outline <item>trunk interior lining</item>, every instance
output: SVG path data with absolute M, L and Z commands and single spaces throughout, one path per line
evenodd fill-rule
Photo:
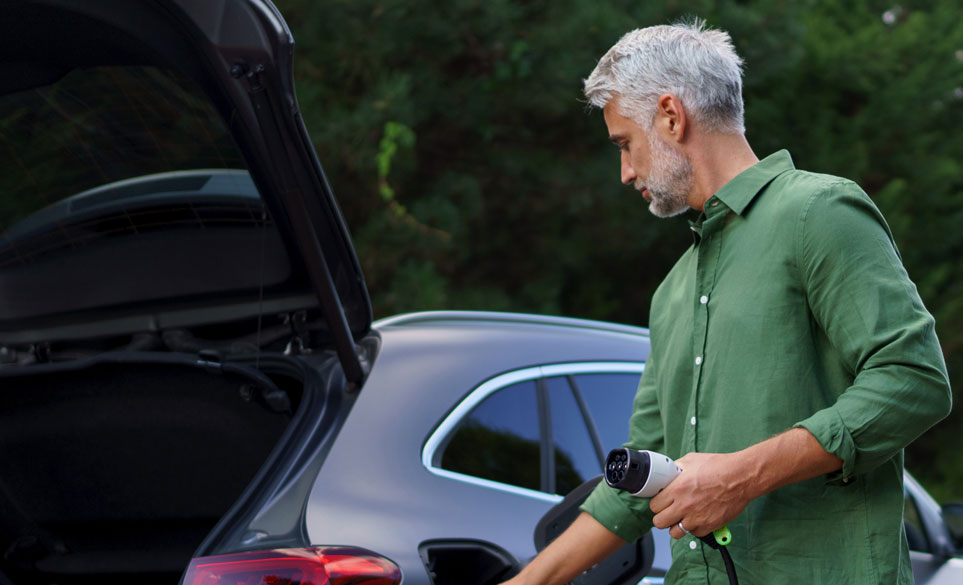
M 0 544 L 3 572 L 12 578 L 19 573 L 73 575 L 181 572 L 194 549 L 234 502 L 269 455 L 290 420 L 290 415 L 273 412 L 257 400 L 237 374 L 227 377 L 202 368 L 168 363 L 96 363 L 79 370 L 0 378 Z

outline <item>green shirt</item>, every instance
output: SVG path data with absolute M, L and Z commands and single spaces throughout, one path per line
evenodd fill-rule
M 678 458 L 689 452 L 735 452 L 796 426 L 808 429 L 827 451 L 844 460 L 841 472 L 787 486 L 755 500 L 729 525 L 734 539 L 729 546 L 741 585 L 818 584 L 909 584 L 913 582 L 903 522 L 902 448 L 949 412 L 951 398 L 945 368 L 932 319 L 902 265 L 887 224 L 869 198 L 850 180 L 795 170 L 788 152 L 781 150 L 740 174 L 707 200 L 704 213 L 691 225 L 694 241 L 655 292 L 650 315 L 651 351 L 634 403 L 626 447 L 653 450 Z M 623 539 L 634 540 L 651 528 L 650 501 L 608 488 L 603 481 L 582 508 Z M 719 553 L 691 536 L 673 542 L 668 583 L 728 583 Z

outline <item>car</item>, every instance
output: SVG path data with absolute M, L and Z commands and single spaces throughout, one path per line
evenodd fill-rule
M 0 30 L 0 140 L 4 144 L 0 218 L 0 583 L 182 583 L 332 582 L 385 585 L 489 585 L 512 575 L 565 526 L 600 471 L 603 454 L 623 441 L 634 391 L 648 355 L 648 332 L 640 327 L 558 317 L 484 312 L 415 313 L 374 321 L 365 281 L 333 194 L 302 123 L 292 78 L 293 39 L 278 9 L 265 0 L 1 0 Z M 918 583 L 959 582 L 961 544 L 946 522 L 960 517 L 959 507 L 940 507 L 907 475 L 907 522 Z M 666 531 L 655 531 L 579 581 L 585 583 L 657 583 L 670 565 Z

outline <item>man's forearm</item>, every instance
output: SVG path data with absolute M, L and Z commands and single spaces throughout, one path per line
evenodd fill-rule
M 519 575 L 509 581 L 504 585 L 561 585 L 569 582 L 582 573 L 606 558 L 625 544 L 624 540 L 610 531 L 588 514 L 582 512 L 573 523 L 521 571 Z
M 842 466 L 842 460 L 826 451 L 808 430 L 801 428 L 795 428 L 762 442 L 747 448 L 737 453 L 743 463 L 747 481 L 746 485 L 752 499 L 759 497 L 781 487 L 840 470 Z
M 724 525 L 740 514 L 750 501 L 781 487 L 841 469 L 842 460 L 824 450 L 816 438 L 805 429 L 796 428 L 740 451 L 727 454 L 703 453 L 690 453 L 676 461 L 683 470 L 679 477 L 650 501 L 650 508 L 656 514 L 652 521 L 657 528 L 670 528 L 670 534 L 676 539 L 685 535 L 680 524 L 697 536 L 702 536 Z

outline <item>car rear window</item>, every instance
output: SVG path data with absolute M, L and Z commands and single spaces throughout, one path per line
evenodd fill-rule
M 162 174 L 193 169 L 246 169 L 245 164 L 220 116 L 193 82 L 171 71 L 157 67 L 135 66 L 75 68 L 52 83 L 0 96 L 0 233 L 4 234 L 0 244 L 4 249 L 23 232 L 9 229 L 39 211 L 73 196 L 76 200 L 30 223 L 45 223 L 52 227 L 63 226 L 94 207 L 160 192 L 193 192 L 203 185 L 203 177 L 166 176 Z M 156 180 L 106 189 L 102 187 L 129 179 L 157 175 Z M 152 222 L 164 222 L 159 215 Z
M 0 266 L 28 262 L 39 253 L 62 247 L 74 248 L 93 238 L 125 231 L 139 231 L 186 220 L 198 223 L 223 216 L 259 219 L 261 205 L 255 191 L 250 198 L 218 201 L 225 213 L 193 212 L 191 195 L 205 186 L 205 175 L 182 172 L 197 169 L 228 169 L 243 172 L 246 166 L 223 121 L 196 84 L 170 70 L 142 65 L 76 68 L 51 83 L 0 96 L 0 150 L 5 154 L 0 159 Z M 179 194 L 152 206 L 145 205 L 146 197 L 167 193 Z M 197 198 L 199 208 L 211 207 L 211 197 Z M 110 221 L 89 225 L 91 218 L 106 219 Z M 182 211 L 171 215 L 171 206 Z
M 120 311 L 138 314 L 229 297 L 239 303 L 261 298 L 262 289 L 271 294 L 303 295 L 308 289 L 303 276 L 294 270 L 281 235 L 269 214 L 221 112 L 194 79 L 158 66 L 113 65 L 56 70 L 32 69 L 18 89 L 0 96 L 0 255 L 0 329 L 22 330 L 24 319 L 50 319 L 53 324 L 65 316 Z

